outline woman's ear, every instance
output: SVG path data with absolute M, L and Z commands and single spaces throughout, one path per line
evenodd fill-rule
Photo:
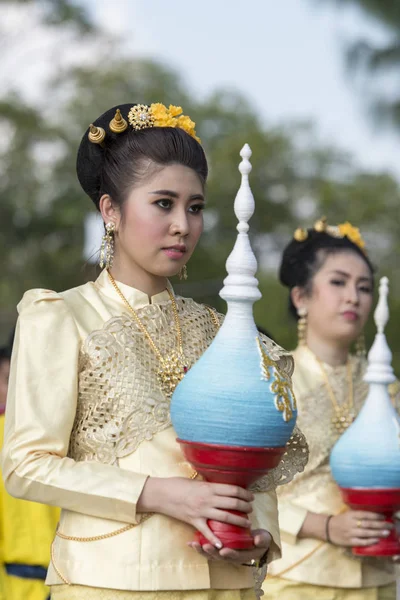
M 105 224 L 112 222 L 115 224 L 116 232 L 119 226 L 120 220 L 120 211 L 118 206 L 113 202 L 111 198 L 108 194 L 104 194 L 100 199 L 99 204 L 99 209 Z
M 299 286 L 297 286 L 291 289 L 290 293 L 291 299 L 297 311 L 301 309 L 305 309 L 306 307 L 306 295 L 303 288 Z

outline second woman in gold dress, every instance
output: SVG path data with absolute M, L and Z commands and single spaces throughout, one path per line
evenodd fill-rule
M 363 379 L 366 364 L 362 341 L 363 329 L 371 310 L 373 299 L 373 270 L 359 231 L 347 223 L 333 228 L 321 219 L 309 230 L 298 229 L 284 252 L 280 272 L 281 282 L 290 289 L 290 310 L 298 319 L 299 343 L 294 353 L 295 365 L 293 383 L 298 405 L 298 422 L 309 443 L 310 457 L 306 470 L 279 492 L 279 509 L 283 558 L 272 565 L 264 587 L 266 596 L 273 600 L 395 600 L 394 568 L 390 560 L 356 558 L 351 553 L 351 546 L 372 544 L 388 534 L 388 526 L 378 514 L 349 510 L 343 504 L 339 489 L 332 477 L 329 464 L 330 452 L 339 437 L 353 421 L 365 400 L 368 388 Z M 356 345 L 356 354 L 350 354 L 352 345 Z

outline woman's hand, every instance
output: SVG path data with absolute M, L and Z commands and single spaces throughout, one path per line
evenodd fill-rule
M 254 498 L 252 493 L 238 486 L 197 481 L 177 477 L 173 478 L 154 478 L 150 477 L 146 482 L 137 505 L 138 512 L 153 512 L 160 513 L 190 524 L 204 535 L 210 543 L 211 547 L 222 549 L 222 543 L 209 527 L 206 521 L 209 519 L 231 524 L 246 528 L 252 526 L 247 517 L 231 514 L 228 510 L 239 511 L 248 515 L 252 510 L 251 502 Z
M 378 543 L 380 538 L 385 538 L 390 534 L 390 530 L 393 526 L 392 524 L 385 522 L 384 518 L 381 514 L 363 511 L 353 511 L 351 510 L 331 518 L 329 524 L 329 533 L 332 544 L 342 546 L 368 546 Z
M 227 548 L 217 549 L 212 544 L 206 544 L 202 546 L 196 542 L 189 542 L 188 545 L 209 560 L 217 560 L 232 563 L 238 565 L 249 563 L 252 559 L 259 560 L 265 553 L 269 549 L 272 537 L 269 532 L 261 529 L 251 531 L 254 541 L 254 548 L 249 550 L 235 550 Z

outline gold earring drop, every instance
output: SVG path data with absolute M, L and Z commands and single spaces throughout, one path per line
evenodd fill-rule
M 103 268 L 110 269 L 112 266 L 114 254 L 114 244 L 115 224 L 112 222 L 108 222 L 105 227 L 105 234 L 103 235 L 100 253 L 100 267 Z
M 180 280 L 187 280 L 188 276 L 187 266 L 185 264 L 180 270 L 178 275 Z
M 365 358 L 366 356 L 366 351 L 365 338 L 364 333 L 361 333 L 358 337 L 356 341 L 355 350 L 356 348 L 356 355 L 359 357 Z
M 299 308 L 297 312 L 298 316 L 299 316 L 298 323 L 298 344 L 303 346 L 306 345 L 307 318 L 307 309 L 305 308 Z

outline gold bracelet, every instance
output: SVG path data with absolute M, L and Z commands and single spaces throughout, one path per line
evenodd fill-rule
M 330 522 L 334 515 L 328 515 L 325 524 L 325 530 L 326 538 L 326 542 L 332 544 L 332 541 L 329 532 L 329 526 Z

